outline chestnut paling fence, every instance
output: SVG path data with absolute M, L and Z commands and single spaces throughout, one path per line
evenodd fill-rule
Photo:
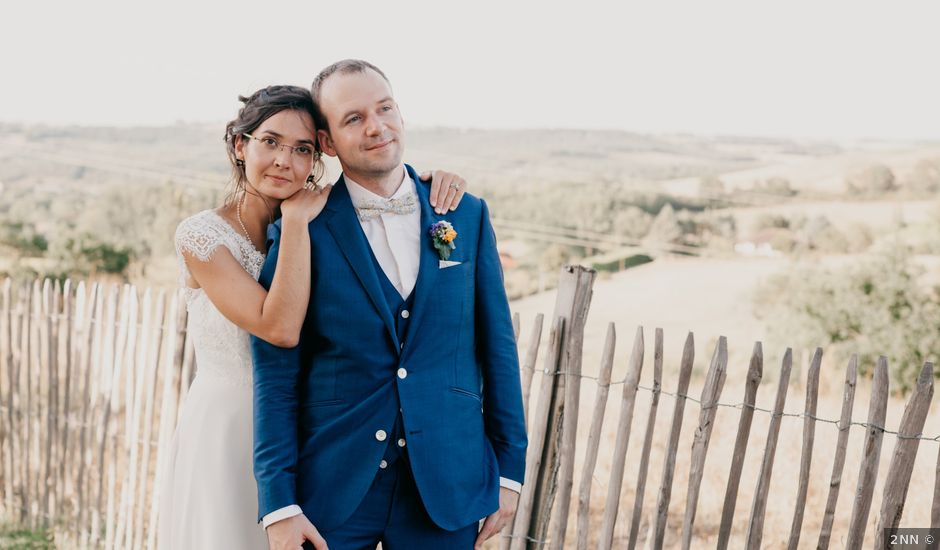
M 771 415 L 747 525 L 746 548 L 760 548 L 779 432 L 785 417 L 799 417 L 803 423 L 802 452 L 788 546 L 829 547 L 848 449 L 849 428 L 855 424 L 866 430 L 857 484 L 849 496 L 853 503 L 848 530 L 838 543 L 854 549 L 871 539 L 878 548 L 883 528 L 898 527 L 920 444 L 922 433 L 933 392 L 933 365 L 925 363 L 896 431 L 885 426 L 888 391 L 887 360 L 881 359 L 875 369 L 866 421 L 853 421 L 857 365 L 854 357 L 847 366 L 840 419 L 829 420 L 816 417 L 822 350 L 817 349 L 807 372 L 804 413 L 784 413 L 793 360 L 789 349 L 783 358 L 772 411 L 754 406 L 764 367 L 761 344 L 756 342 L 747 372 L 743 401 L 732 405 L 720 401 L 728 364 L 727 342 L 722 336 L 716 344 L 699 398 L 689 395 L 695 348 L 692 333 L 685 339 L 675 392 L 663 390 L 663 331 L 655 329 L 652 357 L 653 383 L 650 388 L 639 383 L 646 356 L 645 330 L 637 328 L 624 380 L 611 381 L 616 332 L 610 323 L 598 376 L 581 374 L 584 333 L 595 273 L 585 267 L 563 267 L 546 343 L 542 343 L 543 315 L 537 317 L 521 355 L 523 400 L 530 432 L 526 477 L 514 522 L 489 546 L 507 550 L 527 548 L 606 548 L 663 547 L 668 527 L 684 549 L 693 545 L 693 528 L 717 408 L 732 407 L 741 411 L 731 461 L 714 468 L 728 472 L 716 547 L 728 548 L 754 413 Z M 161 467 L 196 365 L 185 329 L 186 313 L 182 295 L 115 285 L 39 281 L 20 286 L 7 279 L 0 284 L 0 508 L 5 521 L 29 527 L 52 527 L 62 548 L 155 548 Z M 832 464 L 822 528 L 809 534 L 802 526 L 817 422 L 831 422 L 839 428 L 835 454 L 818 458 Z M 667 526 L 679 445 L 692 445 L 682 522 Z M 600 451 L 613 452 L 601 517 L 591 516 L 591 492 Z M 639 465 L 625 466 L 639 390 L 652 393 L 645 425 L 638 425 L 633 444 L 642 446 Z M 599 445 L 611 386 L 622 392 L 613 451 Z M 872 511 L 884 433 L 896 434 L 879 508 Z M 652 443 L 657 436 L 667 442 L 659 486 L 647 488 Z M 673 401 L 669 433 L 657 434 L 654 430 L 661 395 Z M 689 400 L 699 407 L 699 424 L 691 434 L 682 434 L 683 412 Z M 589 433 L 576 450 L 578 414 L 591 412 Z M 930 526 L 940 528 L 940 485 L 934 484 Z M 598 385 L 594 404 L 579 404 L 582 381 Z M 619 509 L 624 483 L 631 483 L 635 498 L 632 508 Z M 656 509 L 642 509 L 646 490 L 656 491 Z M 575 453 L 582 457 L 579 487 L 574 487 Z M 616 525 L 629 526 L 629 534 L 615 538 Z M 865 531 L 873 512 L 877 515 L 877 529 Z M 530 388 L 538 384 L 537 399 L 530 405 Z M 518 338 L 520 327 L 518 316 L 513 323 Z M 570 517 L 576 529 L 567 533 Z

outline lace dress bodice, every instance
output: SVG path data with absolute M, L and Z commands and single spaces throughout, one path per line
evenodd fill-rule
M 250 385 L 252 363 L 249 342 L 249 334 L 224 317 L 212 303 L 203 289 L 187 287 L 187 281 L 191 276 L 181 253 L 187 252 L 200 261 L 209 261 L 220 246 L 224 246 L 254 279 L 258 278 L 265 258 L 244 235 L 240 234 L 214 210 L 206 210 L 184 220 L 177 228 L 175 242 L 180 271 L 180 285 L 184 287 L 188 313 L 187 330 L 194 346 L 197 374 L 240 385 Z

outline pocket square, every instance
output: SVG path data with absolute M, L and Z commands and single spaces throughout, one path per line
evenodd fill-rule
M 462 262 L 456 261 L 439 260 L 439 269 L 442 269 L 451 267 L 462 264 Z

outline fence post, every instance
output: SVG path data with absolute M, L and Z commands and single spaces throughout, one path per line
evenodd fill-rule
M 657 550 L 663 547 L 670 500 L 676 461 L 676 454 L 680 437 L 684 411 L 694 358 L 694 335 L 690 332 L 687 337 L 684 347 L 682 356 L 671 425 L 669 441 L 666 450 L 662 479 L 657 499 L 657 507 L 654 521 L 652 547 Z
M 936 529 L 940 528 L 940 451 L 939 451 L 934 473 L 935 479 L 931 512 L 931 521 L 930 525 L 931 529 Z
M 814 353 L 807 377 L 804 417 L 801 463 L 798 490 L 788 546 L 788 550 L 797 550 L 800 538 L 808 488 L 814 442 L 815 428 L 818 397 L 820 368 L 823 352 L 821 348 L 817 348 Z
M 850 550 L 860 549 L 863 542 L 876 481 L 885 424 L 888 393 L 888 369 L 887 360 L 883 355 L 878 361 L 874 374 L 868 416 L 867 433 L 863 447 L 863 454 L 853 508 L 849 526 L 846 548 Z
M 596 271 L 582 266 L 576 266 L 570 269 L 573 292 L 570 319 L 573 330 L 567 331 L 562 344 L 562 358 L 561 365 L 564 375 L 556 378 L 556 394 L 564 399 L 559 410 L 562 430 L 558 442 L 559 461 L 557 486 L 558 506 L 552 514 L 554 523 L 549 532 L 550 546 L 551 550 L 562 550 L 565 540 L 573 483 L 574 463 L 579 411 L 584 331 L 591 300 Z M 563 302 L 560 307 L 568 308 Z
M 763 526 L 768 495 L 783 411 L 786 400 L 792 364 L 792 350 L 787 348 L 783 360 L 774 409 L 768 430 L 768 434 L 756 491 L 755 491 L 746 539 L 748 548 L 759 549 L 761 545 Z
M 612 461 L 611 472 L 605 506 L 605 510 L 598 542 L 598 549 L 609 549 L 612 544 L 614 530 L 618 513 L 625 463 L 631 432 L 637 387 L 643 364 L 645 349 L 643 327 L 639 326 L 636 331 L 627 373 L 624 382 L 622 393 L 621 406 Z
M 536 480 L 540 470 L 552 397 L 551 392 L 560 356 L 560 348 L 563 337 L 565 323 L 564 318 L 557 317 L 550 332 L 547 353 L 544 363 L 538 403 L 529 439 L 526 462 L 526 481 L 523 485 L 518 507 L 514 520 L 511 537 L 511 550 L 522 550 L 527 547 L 527 539 L 535 502 Z
M 839 432 L 829 487 L 830 487 L 817 546 L 817 550 L 827 550 L 830 541 L 836 506 L 841 486 L 841 480 L 844 467 L 855 394 L 857 374 L 857 355 L 852 355 L 847 368 L 844 386 L 842 409 L 839 424 Z
M 727 351 L 727 341 L 725 337 L 721 336 L 714 352 L 710 366 L 701 395 L 701 407 L 699 425 L 694 434 L 691 455 L 690 471 L 683 528 L 683 549 L 688 550 L 691 545 L 692 532 L 709 443 L 720 396 L 725 382 L 728 358 Z
M 2 309 L 0 309 L 0 359 L 2 365 L 0 372 L 0 405 L 5 411 L 0 442 L 3 454 L 1 467 L 3 472 L 3 486 L 4 492 L 3 507 L 9 515 L 13 509 L 13 426 L 12 421 L 14 410 L 12 399 L 13 391 L 13 349 L 14 345 L 12 291 L 12 282 L 10 278 L 5 278 L 0 293 L 2 301 Z
M 534 372 L 537 361 L 539 347 L 544 321 L 544 315 L 539 313 L 536 317 L 528 342 L 528 345 L 523 365 L 521 371 L 521 378 L 523 405 L 527 426 L 529 418 L 529 400 Z
M 90 472 L 90 463 L 93 445 L 88 445 L 90 412 L 92 398 L 91 393 L 91 362 L 94 333 L 92 321 L 100 311 L 99 284 L 92 284 L 89 293 L 85 294 L 84 283 L 79 283 L 76 310 L 82 317 L 82 329 L 76 333 L 79 349 L 77 350 L 78 372 L 82 380 L 80 429 L 78 435 L 79 461 L 75 475 L 77 493 L 76 498 L 78 510 L 76 527 L 82 532 L 81 545 L 85 546 L 90 535 L 88 526 L 89 510 L 88 500 L 89 486 L 86 480 L 86 471 Z
M 742 471 L 753 418 L 757 392 L 762 377 L 763 363 L 762 342 L 755 342 L 746 377 L 745 394 L 737 431 L 728 478 L 728 482 L 724 499 L 716 549 L 724 550 L 728 547 Z
M 9 398 L 12 394 L 9 384 L 9 374 L 12 368 L 12 295 L 10 278 L 5 278 L 0 289 L 0 301 L 3 305 L 0 309 L 0 408 L 3 412 L 0 418 L 0 469 L 2 473 L 3 499 L 2 508 L 8 516 L 12 510 L 12 480 L 11 476 L 12 454 L 11 446 L 12 438 L 9 421 L 13 413 L 12 404 Z
M 908 401 L 901 419 L 894 451 L 885 482 L 880 515 L 876 531 L 876 544 L 882 544 L 882 539 L 885 529 L 898 528 L 908 490 L 920 439 L 934 391 L 933 376 L 933 363 L 927 362 L 923 367 L 913 392 Z
M 60 339 L 64 348 L 63 398 L 62 412 L 63 420 L 60 429 L 60 438 L 59 442 L 61 459 L 58 464 L 57 485 L 59 489 L 58 507 L 56 511 L 57 518 L 62 514 L 65 502 L 69 469 L 65 465 L 74 461 L 69 453 L 69 447 L 68 443 L 71 430 L 69 419 L 72 415 L 70 408 L 72 404 L 70 397 L 72 386 L 71 382 L 73 358 L 74 354 L 73 326 L 74 306 L 75 302 L 73 297 L 74 291 L 70 280 L 66 280 L 63 286 L 62 293 L 63 298 L 62 317 L 60 321 Z
M 642 514 L 644 496 L 653 436 L 658 410 L 658 406 L 661 393 L 661 386 L 663 366 L 663 349 L 664 341 L 662 328 L 655 328 L 653 383 L 651 401 L 641 455 L 634 500 L 633 514 L 631 519 L 630 530 L 627 548 L 633 550 L 637 541 Z
M 608 327 L 597 385 L 597 391 L 592 419 L 588 437 L 584 463 L 581 475 L 578 498 L 576 546 L 577 550 L 586 550 L 588 544 L 590 497 L 594 471 L 596 466 L 598 450 L 608 397 L 616 342 L 616 332 L 614 323 L 609 323 Z

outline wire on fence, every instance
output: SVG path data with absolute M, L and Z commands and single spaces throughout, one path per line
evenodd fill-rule
M 817 421 L 836 425 L 840 429 L 844 429 L 839 420 L 829 419 L 805 413 L 791 413 L 783 412 L 778 414 L 771 410 L 743 403 L 725 403 L 719 402 L 709 407 L 702 407 L 702 401 L 690 395 L 670 392 L 660 389 L 656 389 L 638 384 L 636 388 L 653 393 L 658 393 L 672 397 L 681 397 L 699 404 L 702 409 L 706 409 L 714 407 L 721 407 L 737 409 L 748 407 L 755 411 L 772 414 L 772 416 L 802 418 L 810 418 Z M 911 436 L 901 434 L 896 431 L 888 429 L 886 427 L 866 422 L 849 422 L 849 426 L 859 426 L 866 429 L 873 428 L 895 436 L 899 439 L 916 439 L 924 441 L 940 442 L 940 435 L 929 437 L 919 434 Z M 559 375 L 574 376 L 599 381 L 599 377 L 585 374 L 562 371 L 557 371 L 553 373 L 547 369 L 531 369 L 544 375 Z M 625 380 L 609 382 L 609 386 L 624 384 Z

